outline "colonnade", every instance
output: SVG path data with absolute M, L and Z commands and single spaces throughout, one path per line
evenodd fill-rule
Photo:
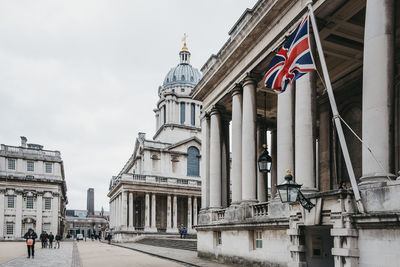
M 134 195 L 134 191 L 120 191 L 110 202 L 110 227 L 117 230 L 135 231 L 135 217 L 136 215 Z M 159 194 L 148 192 L 139 192 L 144 194 L 144 221 L 143 230 L 147 232 L 158 232 L 156 218 L 164 213 L 157 211 L 157 195 Z M 165 196 L 167 200 L 166 211 L 166 232 L 174 233 L 178 232 L 178 195 L 173 195 L 169 194 Z M 193 226 L 197 224 L 198 205 L 196 196 L 185 196 L 187 199 L 187 224 L 185 225 L 190 233 Z

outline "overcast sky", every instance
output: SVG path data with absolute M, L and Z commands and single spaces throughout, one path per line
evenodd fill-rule
M 228 32 L 246 8 L 252 8 L 256 0 L 233 0 L 140 1 L 98 0 L 30 1 L 0 1 L 0 144 L 20 145 L 20 136 L 25 135 L 29 142 L 41 144 L 47 149 L 61 151 L 64 164 L 68 191 L 69 209 L 86 209 L 86 190 L 90 187 L 95 188 L 95 210 L 109 209 L 107 195 L 110 177 L 118 173 L 131 155 L 138 131 L 146 132 L 149 139 L 154 135 L 155 123 L 153 109 L 158 99 L 157 91 L 169 69 L 179 63 L 178 54 L 182 46 L 181 39 L 184 33 L 188 34 L 188 47 L 192 54 L 191 63 L 199 70 L 212 53 L 216 53 L 228 39 Z

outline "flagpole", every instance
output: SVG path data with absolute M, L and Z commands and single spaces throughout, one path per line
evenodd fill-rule
M 323 74 L 329 99 L 335 124 L 346 165 L 352 187 L 357 205 L 358 209 L 361 213 L 365 213 L 364 207 L 362 203 L 360 194 L 357 182 L 355 177 L 354 172 L 350 158 L 342 127 L 336 103 L 333 92 L 329 75 L 325 60 L 317 26 L 315 17 L 313 11 L 312 5 L 312 1 L 307 3 L 307 5 L 312 25 L 317 49 L 319 56 Z

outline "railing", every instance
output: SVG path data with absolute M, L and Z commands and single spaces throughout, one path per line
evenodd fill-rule
M 166 177 L 156 177 L 156 182 L 159 183 L 168 183 L 168 178 Z
M 146 181 L 146 176 L 144 175 L 137 174 L 133 174 L 133 180 L 142 181 Z
M 177 179 L 177 183 L 180 184 L 188 184 L 188 180 L 184 179 Z
M 195 188 L 201 187 L 201 181 L 199 181 L 192 179 L 187 179 L 170 177 L 158 176 L 147 175 L 139 174 L 122 174 L 122 175 L 118 180 L 120 179 L 124 181 L 127 181 L 142 182 L 154 184 L 167 184 L 184 186 L 193 187 L 197 187 Z M 117 180 L 113 183 L 112 187 L 116 185 Z
M 59 151 L 55 151 L 39 149 L 28 148 L 12 146 L 2 145 L 1 149 L 10 153 L 17 153 L 33 155 L 41 155 L 55 157 L 60 157 L 60 153 Z
M 220 221 L 218 220 L 223 220 L 225 216 L 225 210 L 221 210 L 217 211 L 217 220 Z
M 253 217 L 257 217 L 266 216 L 268 215 L 268 202 L 263 202 L 265 203 L 260 203 L 252 205 L 253 209 Z

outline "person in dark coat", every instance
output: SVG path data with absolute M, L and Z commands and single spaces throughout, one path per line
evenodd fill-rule
M 54 236 L 51 231 L 49 235 L 48 234 L 49 245 L 49 249 L 52 248 L 53 248 L 53 244 Z
M 58 250 L 60 247 L 61 235 L 58 233 L 55 238 L 56 242 L 56 245 L 54 247 L 55 249 L 57 245 Z
M 45 231 L 41 231 L 43 232 L 41 233 L 39 238 L 41 242 L 42 246 L 42 248 L 45 248 L 46 246 L 46 235 Z
M 24 238 L 26 241 L 28 253 L 28 257 L 26 258 L 30 258 L 32 256 L 33 259 L 34 257 L 34 251 L 35 239 L 37 238 L 37 234 L 34 232 L 32 228 L 30 228 L 26 234 L 25 232 Z

